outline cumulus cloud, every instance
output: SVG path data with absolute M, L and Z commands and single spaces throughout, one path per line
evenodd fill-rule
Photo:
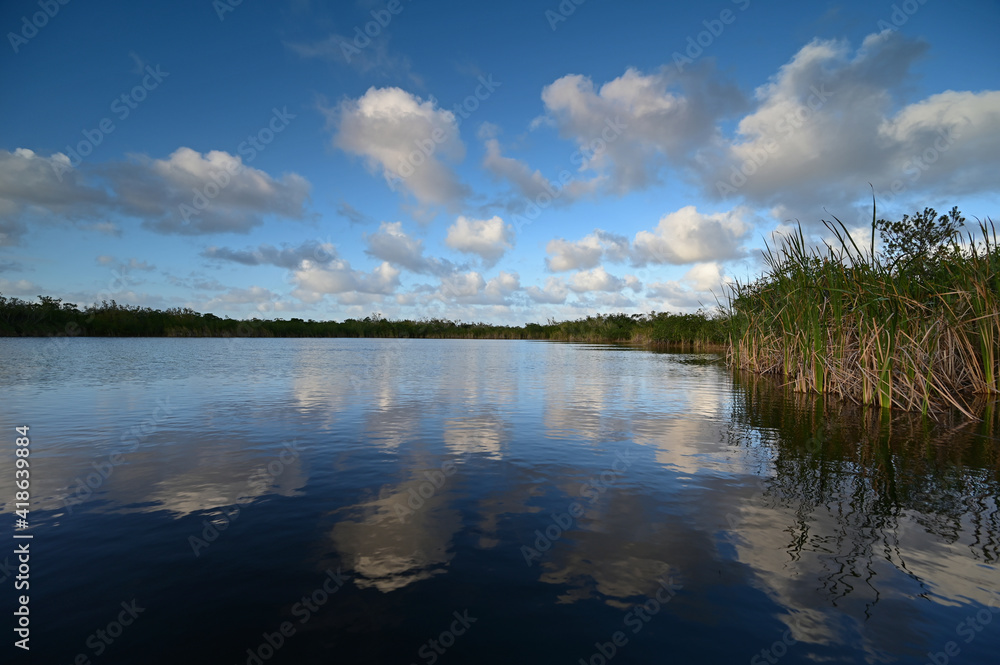
M 545 304 L 561 304 L 565 302 L 569 292 L 569 290 L 564 281 L 555 277 L 548 277 L 544 289 L 534 286 L 528 287 L 525 291 L 529 298 L 536 303 Z
M 646 296 L 662 301 L 666 306 L 681 309 L 691 309 L 704 306 L 712 306 L 716 301 L 716 297 L 723 298 L 727 284 L 733 280 L 725 275 L 725 270 L 718 262 L 706 262 L 693 265 L 680 280 L 672 280 L 648 284 Z
M 471 299 L 479 295 L 480 290 L 485 287 L 485 280 L 481 274 L 472 270 L 471 272 L 459 273 L 446 277 L 441 280 L 441 285 L 439 292 L 445 299 Z
M 191 235 L 228 232 L 247 233 L 269 215 L 294 219 L 303 219 L 311 185 L 302 177 L 293 173 L 274 178 L 265 172 L 243 165 L 242 158 L 223 151 L 213 151 L 203 154 L 182 146 L 166 159 L 152 159 L 142 155 L 134 157 L 132 164 L 116 163 L 106 167 L 106 176 L 114 188 L 117 204 L 125 214 L 143 219 L 143 225 L 159 233 Z
M 258 286 L 252 286 L 248 288 L 232 288 L 227 291 L 216 296 L 205 303 L 205 309 L 213 310 L 230 308 L 234 305 L 253 305 L 258 312 L 265 312 L 279 309 L 280 299 L 279 295 L 266 288 Z
M 458 269 L 451 261 L 424 256 L 423 241 L 409 237 L 403 230 L 401 222 L 388 223 L 383 221 L 378 232 L 365 236 L 368 247 L 365 253 L 376 258 L 407 269 L 415 273 L 441 276 L 453 273 Z
M 636 265 L 657 264 L 680 264 L 737 258 L 745 253 L 742 244 L 754 226 L 748 221 L 750 214 L 744 207 L 725 212 L 711 214 L 699 213 L 694 206 L 687 206 L 661 218 L 656 228 L 651 231 L 644 230 L 637 233 L 633 243 L 632 259 Z
M 30 281 L 22 279 L 16 280 L 9 280 L 0 278 L 0 292 L 6 296 L 27 297 L 33 297 L 39 294 L 47 293 L 46 291 L 36 284 Z
M 511 190 L 501 203 L 508 210 L 515 213 L 523 213 L 534 205 L 545 205 L 566 206 L 586 196 L 597 192 L 606 180 L 606 176 L 598 175 L 585 179 L 580 178 L 567 169 L 563 170 L 556 181 L 550 181 L 539 170 L 533 170 L 521 160 L 504 155 L 498 139 L 494 137 L 495 130 L 484 132 L 480 131 L 480 137 L 484 139 L 485 156 L 481 165 L 497 180 L 503 181 L 510 185 Z
M 682 279 L 691 285 L 694 290 L 703 292 L 715 290 L 718 293 L 720 286 L 729 281 L 725 277 L 725 269 L 717 262 L 696 263 L 685 275 Z
M 514 240 L 513 228 L 498 216 L 485 220 L 470 219 L 460 215 L 455 222 L 449 227 L 445 241 L 446 245 L 461 252 L 475 254 L 479 256 L 487 267 L 493 266 L 508 250 L 512 249 Z
M 303 262 L 302 267 L 294 272 L 292 279 L 296 287 L 292 294 L 304 302 L 318 302 L 325 294 L 343 294 L 353 292 L 372 294 L 391 295 L 399 285 L 400 270 L 385 261 L 369 273 L 353 269 L 346 260 L 335 259 L 324 265 L 314 263 L 310 261 Z
M 611 292 L 617 292 L 626 287 L 627 281 L 607 273 L 603 266 L 599 266 L 591 270 L 578 272 L 571 277 L 569 284 L 569 288 L 578 293 L 584 293 L 592 291 Z
M 458 273 L 442 278 L 439 290 L 433 296 L 441 301 L 463 304 L 494 305 L 506 305 L 510 303 L 510 296 L 521 289 L 519 275 L 502 271 L 495 277 L 487 281 L 479 272 L 471 271 L 463 273 Z
M 27 230 L 27 221 L 45 220 L 53 216 L 73 221 L 91 219 L 110 207 L 112 199 L 103 188 L 95 186 L 77 171 L 69 167 L 69 159 L 61 154 L 43 157 L 28 149 L 19 148 L 12 152 L 0 149 L 0 246 L 16 245 Z
M 86 229 L 115 234 L 119 233 L 118 225 L 101 218 L 115 214 L 141 219 L 144 226 L 159 233 L 196 234 L 227 232 L 246 233 L 269 215 L 297 219 L 305 217 L 304 205 L 309 195 L 309 183 L 300 176 L 291 173 L 276 179 L 261 170 L 246 167 L 240 158 L 218 150 L 203 154 L 182 146 L 166 159 L 153 159 L 139 154 L 127 162 L 114 162 L 104 165 L 71 167 L 68 157 L 59 153 L 44 158 L 30 150 L 0 151 L 0 244 L 15 244 L 26 230 L 25 220 L 69 220 Z
M 468 189 L 445 162 L 459 162 L 464 158 L 465 148 L 459 136 L 458 123 L 453 113 L 437 107 L 434 101 L 426 101 L 397 87 L 379 88 L 371 87 L 361 98 L 345 100 L 335 107 L 323 109 L 335 130 L 334 145 L 347 152 L 363 157 L 368 168 L 382 176 L 392 188 L 401 187 L 412 193 L 421 204 L 440 205 L 455 205 L 468 195 Z
M 546 259 L 546 265 L 549 270 L 556 272 L 587 269 L 595 267 L 605 259 L 612 262 L 620 262 L 626 260 L 630 252 L 629 241 L 627 237 L 596 229 L 593 233 L 574 243 L 561 238 L 552 239 L 546 246 L 546 250 L 549 255 Z
M 342 200 L 338 205 L 337 210 L 337 214 L 347 219 L 351 225 L 364 225 L 373 224 L 376 220 Z
M 209 259 L 233 262 L 249 266 L 270 265 L 293 270 L 299 269 L 304 261 L 310 261 L 319 264 L 325 263 L 333 259 L 336 255 L 336 249 L 332 244 L 313 241 L 306 241 L 297 246 L 290 246 L 284 243 L 280 248 L 270 244 L 264 243 L 255 248 L 247 248 L 240 250 L 224 247 L 210 246 L 201 252 L 201 256 Z
M 910 94 L 910 69 L 929 45 L 906 37 L 898 30 L 869 35 L 855 52 L 846 41 L 816 39 L 804 47 L 765 84 L 756 89 L 756 109 L 740 121 L 733 141 L 717 141 L 703 148 L 697 158 L 703 169 L 705 189 L 720 197 L 741 197 L 754 205 L 772 207 L 779 218 L 797 218 L 806 223 L 820 219 L 824 208 L 842 211 L 856 201 L 870 197 L 869 182 L 873 184 L 882 204 L 917 186 L 924 197 L 928 190 L 950 195 L 995 190 L 994 174 L 1000 164 L 1000 91 L 947 91 L 910 104 L 902 104 Z
M 574 141 L 579 149 L 572 159 L 582 170 L 589 169 L 608 176 L 610 190 L 619 194 L 646 187 L 657 181 L 658 168 L 668 161 L 681 162 L 687 154 L 717 133 L 716 122 L 727 113 L 743 108 L 744 100 L 736 88 L 718 82 L 709 66 L 700 66 L 681 73 L 665 68 L 650 74 L 644 74 L 633 68 L 597 89 L 590 78 L 580 75 L 564 76 L 544 88 L 542 94 L 549 122 L 558 128 L 560 135 Z
M 496 277 L 488 281 L 484 290 L 487 296 L 494 297 L 500 299 L 505 298 L 509 295 L 521 289 L 519 275 L 516 273 L 509 273 L 501 270 Z

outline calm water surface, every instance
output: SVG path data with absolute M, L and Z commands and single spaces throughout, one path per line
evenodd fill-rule
M 412 340 L 13 339 L 0 341 L 0 490 L 4 652 L 22 656 L 13 646 L 14 427 L 31 426 L 31 661 L 35 663 L 253 664 L 370 663 L 927 663 L 995 663 L 1000 646 L 1000 602 L 997 416 L 989 409 L 982 424 L 947 418 L 935 426 L 901 415 L 890 419 L 785 393 L 764 382 L 732 377 L 716 356 L 657 353 L 620 347 L 498 341 Z

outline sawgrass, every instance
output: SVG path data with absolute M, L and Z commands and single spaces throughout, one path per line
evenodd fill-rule
M 841 221 L 824 222 L 834 239 L 821 248 L 809 246 L 800 227 L 765 252 L 766 272 L 757 280 L 733 283 L 728 296 L 730 330 L 728 360 L 735 367 L 763 374 L 778 374 L 797 391 L 835 395 L 863 404 L 931 413 L 953 406 L 971 416 L 969 397 L 1000 393 L 997 344 L 1000 340 L 1000 251 L 993 221 L 980 222 L 978 231 L 964 235 L 954 234 L 938 247 L 934 256 L 906 262 L 890 261 L 874 249 L 875 221 L 873 214 L 872 247 L 859 248 Z

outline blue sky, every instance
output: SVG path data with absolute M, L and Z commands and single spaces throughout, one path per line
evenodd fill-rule
M 395 318 L 442 317 L 516 324 L 607 312 L 686 311 L 713 304 L 725 281 L 758 274 L 763 239 L 798 222 L 819 241 L 832 214 L 865 239 L 871 219 L 871 182 L 878 195 L 879 216 L 892 218 L 930 206 L 942 211 L 957 205 L 967 217 L 1000 219 L 1000 46 L 995 37 L 1000 8 L 996 2 L 799 3 L 747 0 L 689 3 L 582 1 L 479 3 L 409 0 L 324 3 L 208 0 L 138 3 L 14 0 L 2 6 L 0 185 L 0 293 L 26 298 L 46 293 L 81 305 L 105 299 L 157 308 L 184 307 L 236 317 L 340 319 L 378 313 Z

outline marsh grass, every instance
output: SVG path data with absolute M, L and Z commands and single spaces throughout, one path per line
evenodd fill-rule
M 891 257 L 875 251 L 876 220 L 873 213 L 872 246 L 860 249 L 840 219 L 824 223 L 834 239 L 821 248 L 809 246 L 800 228 L 765 250 L 766 273 L 755 281 L 733 283 L 728 294 L 730 333 L 729 363 L 740 369 L 782 376 L 796 391 L 835 395 L 860 403 L 932 414 L 951 406 L 972 417 L 971 396 L 998 394 L 1000 369 L 997 345 L 1000 340 L 1000 251 L 993 221 L 979 222 L 978 231 L 963 235 L 954 231 L 915 255 Z

